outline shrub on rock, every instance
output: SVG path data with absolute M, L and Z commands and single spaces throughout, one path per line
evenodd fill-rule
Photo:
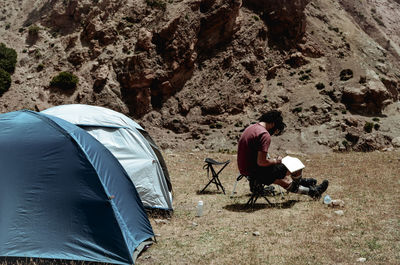
M 11 78 L 10 74 L 6 71 L 0 68 L 0 96 L 4 93 L 10 88 L 11 84 Z
M 56 87 L 64 90 L 75 89 L 79 81 L 78 77 L 73 74 L 69 72 L 60 72 L 60 73 L 51 79 L 50 86 L 52 87 Z
M 13 73 L 14 72 L 17 59 L 17 54 L 15 50 L 11 48 L 6 47 L 6 45 L 2 43 L 0 43 L 0 68 L 1 68 L 9 73 Z

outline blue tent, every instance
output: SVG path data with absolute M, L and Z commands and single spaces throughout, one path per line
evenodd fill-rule
M 66 121 L 49 115 L 28 111 L 19 111 L 0 114 L 0 257 L 27 257 L 105 262 L 120 264 L 133 264 L 136 256 L 143 246 L 150 243 L 154 235 L 149 221 L 137 192 L 128 175 L 114 156 L 101 144 L 84 130 Z

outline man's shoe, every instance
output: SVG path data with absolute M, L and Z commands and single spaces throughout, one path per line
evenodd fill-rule
M 311 198 L 315 199 L 319 199 L 323 193 L 327 190 L 329 183 L 329 181 L 328 180 L 324 180 L 321 184 L 313 187 L 309 187 L 309 189 L 310 189 L 308 194 Z
M 311 187 L 316 185 L 317 184 L 317 180 L 313 178 L 301 178 L 299 184 L 302 186 L 307 187 Z

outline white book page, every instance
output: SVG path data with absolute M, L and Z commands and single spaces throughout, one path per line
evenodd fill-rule
M 295 172 L 304 168 L 305 168 L 305 165 L 297 158 L 289 156 L 285 156 L 282 160 L 282 162 L 287 168 L 291 173 Z

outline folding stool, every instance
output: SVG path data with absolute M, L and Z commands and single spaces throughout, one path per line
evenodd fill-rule
M 225 191 L 223 186 L 219 179 L 219 175 L 222 171 L 230 162 L 230 160 L 228 160 L 224 162 L 219 162 L 214 160 L 210 158 L 206 158 L 204 161 L 206 164 L 202 167 L 207 170 L 207 176 L 210 180 L 207 184 L 201 191 L 200 193 L 203 193 L 206 188 L 212 183 L 214 183 L 216 186 L 219 191 L 219 187 L 221 188 L 224 194 L 225 194 Z M 214 166 L 218 165 L 217 166 L 223 165 L 218 172 L 215 171 Z M 210 170 L 212 174 L 211 180 L 210 177 Z
M 245 175 L 239 174 L 234 185 L 233 191 L 232 192 L 231 196 L 232 198 L 235 193 L 236 187 L 237 187 L 237 183 L 243 178 L 247 179 L 249 181 L 250 185 L 251 196 L 246 205 L 253 207 L 259 197 L 263 197 L 267 202 L 268 204 L 272 205 L 272 203 L 268 200 L 267 196 L 276 196 L 275 189 L 275 187 L 273 186 L 262 184 L 250 181 L 251 177 Z M 281 191 L 280 189 L 280 193 L 283 198 L 283 196 L 282 189 Z

